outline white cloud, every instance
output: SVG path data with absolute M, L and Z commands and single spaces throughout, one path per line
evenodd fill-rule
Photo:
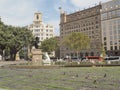
M 70 0 L 70 1 L 74 6 L 84 9 L 82 8 L 86 8 L 94 6 L 97 4 L 98 6 L 99 2 L 104 2 L 109 1 L 111 0 Z
M 2 21 L 6 24 L 21 26 L 22 26 L 31 22 L 32 22 L 33 18 L 33 15 L 36 10 L 37 12 L 37 9 L 34 4 L 33 1 L 35 0 L 0 0 L 0 15 L 2 19 Z
M 66 0 L 60 0 L 64 3 L 68 1 Z

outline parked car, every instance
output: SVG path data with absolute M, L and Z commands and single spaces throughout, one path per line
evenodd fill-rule
M 72 57 L 71 60 L 76 61 L 78 61 L 82 59 L 77 57 L 76 57 Z

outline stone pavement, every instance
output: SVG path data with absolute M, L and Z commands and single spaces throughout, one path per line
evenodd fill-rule
M 29 62 L 24 60 L 20 60 L 18 61 L 0 61 L 0 67 L 8 65 L 12 65 L 17 64 L 25 63 Z M 0 88 L 0 90 L 1 90 L 1 89 Z

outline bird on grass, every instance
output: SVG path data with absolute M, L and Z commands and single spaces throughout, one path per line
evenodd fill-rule
M 77 77 L 78 77 L 78 74 L 74 75 Z
M 89 75 L 84 78 L 86 79 L 90 78 L 89 77 Z
M 97 80 L 94 80 L 93 83 L 96 84 L 97 82 Z
M 105 72 L 104 77 L 106 77 L 107 76 Z
M 66 75 L 66 72 L 64 72 L 63 75 Z

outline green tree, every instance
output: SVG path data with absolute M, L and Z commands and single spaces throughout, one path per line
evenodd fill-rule
M 2 23 L 0 19 L 0 54 L 2 55 L 2 59 L 3 61 L 5 47 L 6 45 L 6 40 L 5 35 L 6 37 L 5 30 L 5 26 L 3 22 Z
M 17 52 L 23 48 L 23 47 L 27 47 L 33 40 L 32 32 L 31 32 L 25 28 L 15 27 L 8 27 L 8 31 L 9 29 L 10 31 L 9 35 L 12 36 L 7 40 L 7 44 L 10 49 L 10 52 L 11 60 L 15 60 Z
M 55 51 L 58 46 L 58 43 L 56 38 L 51 38 L 47 39 L 41 42 L 41 44 L 40 48 L 41 48 L 43 52 L 45 52 L 52 53 L 50 52 Z
M 3 52 L 5 49 L 11 51 L 9 52 L 10 54 L 11 60 L 15 60 L 16 54 L 18 51 L 24 47 L 26 47 L 31 44 L 31 43 L 33 40 L 33 36 L 31 31 L 25 28 L 21 27 L 16 27 L 5 25 L 4 25 L 3 21 L 2 23 L 0 19 L 0 53 L 3 57 Z
M 71 50 L 75 51 L 77 54 L 77 58 L 78 56 L 78 52 L 83 49 L 89 48 L 90 42 L 90 41 L 89 37 L 82 33 L 76 32 L 69 34 L 68 35 L 64 37 L 63 42 L 62 41 L 63 46 L 67 47 Z
M 100 49 L 101 53 L 101 57 L 103 57 L 103 59 L 106 55 L 106 52 L 103 44 L 102 44 Z

